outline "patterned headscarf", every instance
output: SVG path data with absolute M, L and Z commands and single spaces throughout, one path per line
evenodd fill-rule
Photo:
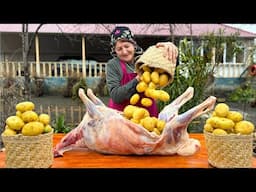
M 111 54 L 112 56 L 116 56 L 115 49 L 115 45 L 117 41 L 121 39 L 126 40 L 134 44 L 135 48 L 135 55 L 141 55 L 143 53 L 143 49 L 137 45 L 136 41 L 134 40 L 134 36 L 130 29 L 128 27 L 122 26 L 117 26 L 111 33 L 111 43 L 110 41 L 111 49 Z

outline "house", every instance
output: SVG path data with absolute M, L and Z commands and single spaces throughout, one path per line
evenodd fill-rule
M 134 34 L 138 44 L 144 49 L 151 45 L 161 41 L 173 40 L 178 45 L 180 40 L 185 38 L 193 39 L 195 46 L 200 45 L 202 36 L 212 32 L 217 34 L 219 30 L 224 30 L 226 37 L 239 32 L 239 39 L 243 42 L 244 52 L 238 55 L 232 55 L 228 54 L 228 46 L 226 46 L 223 52 L 223 59 L 216 74 L 216 78 L 233 78 L 237 79 L 243 73 L 247 66 L 246 60 L 247 56 L 248 48 L 254 45 L 254 41 L 256 34 L 222 24 L 45 24 L 41 25 L 37 24 L 27 24 L 27 29 L 30 49 L 28 55 L 28 60 L 30 67 L 30 73 L 31 77 L 42 77 L 51 79 L 55 77 L 65 79 L 70 76 L 77 75 L 84 77 L 89 81 L 90 78 L 97 78 L 105 72 L 105 65 L 107 60 L 111 58 L 109 43 L 110 39 L 109 34 L 116 25 L 124 25 L 130 27 Z M 8 76 L 23 76 L 22 30 L 25 32 L 22 24 L 0 24 L 0 77 Z M 97 67 L 92 69 L 91 65 L 86 65 L 87 61 L 95 60 L 97 63 Z M 71 62 L 75 60 L 79 60 L 82 67 L 76 67 L 76 62 Z M 95 83 L 93 79 L 91 84 Z M 226 81 L 232 84 L 232 81 Z M 38 33 L 34 33 L 38 30 Z
M 40 61 L 56 61 L 60 57 L 66 56 L 69 57 L 82 57 L 82 44 L 85 40 L 85 53 L 88 58 L 97 60 L 103 62 L 110 58 L 109 51 L 109 34 L 116 24 L 44 24 L 39 28 L 36 40 L 33 42 L 29 56 L 30 61 L 36 61 L 36 54 L 38 54 Z M 163 41 L 170 40 L 171 32 L 177 42 L 185 37 L 190 37 L 196 39 L 200 38 L 201 36 L 210 32 L 214 32 L 217 33 L 220 29 L 225 31 L 226 36 L 239 32 L 239 36 L 246 44 L 253 41 L 256 35 L 256 34 L 222 24 L 171 24 L 173 25 L 165 24 L 118 24 L 119 25 L 127 25 L 133 32 L 139 45 L 140 45 L 145 49 L 149 46 L 159 41 Z M 10 60 L 11 61 L 22 61 L 22 39 L 21 35 L 22 29 L 22 24 L 0 24 L 0 43 L 1 47 L 0 52 L 0 61 Z M 33 37 L 34 33 L 40 25 L 38 24 L 28 24 L 29 40 Z M 36 53 L 36 46 L 38 49 L 38 53 Z

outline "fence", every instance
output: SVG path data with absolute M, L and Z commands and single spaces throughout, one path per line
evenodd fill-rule
M 51 118 L 51 123 L 53 126 L 53 122 L 56 122 L 56 120 L 60 115 L 64 115 L 65 125 L 67 125 L 71 127 L 71 128 L 75 128 L 82 120 L 82 119 L 86 112 L 86 108 L 83 106 L 62 106 L 52 105 L 48 106 L 38 105 L 40 106 L 36 106 L 35 111 L 39 114 L 44 113 L 48 114 Z M 1 102 L 1 107 L 0 111 L 1 121 L 1 129 L 0 134 L 4 129 L 5 121 L 7 117 L 4 110 L 2 109 L 4 109 L 2 99 Z
M 38 107 L 37 105 L 35 111 L 39 114 L 44 113 L 48 114 L 51 118 L 52 122 L 57 120 L 56 119 L 61 115 L 64 115 L 65 124 L 70 126 L 74 126 L 71 128 L 73 128 L 78 125 L 81 121 L 83 117 L 86 112 L 86 108 L 83 106 L 78 105 L 76 106 L 65 106 L 51 105 L 47 106 L 39 105 Z
M 37 64 L 36 62 L 29 62 L 29 71 L 30 77 L 72 77 L 76 76 L 85 77 L 101 77 L 104 72 L 105 74 L 106 68 L 106 63 L 97 63 L 93 65 L 88 65 L 82 64 L 80 65 L 75 63 L 69 62 L 54 62 L 50 61 L 48 62 L 41 62 Z M 6 61 L 4 62 L 0 62 L 0 77 L 17 77 L 24 76 L 24 67 L 23 62 L 15 61 Z
M 106 71 L 106 63 L 97 63 L 94 65 L 77 65 L 76 63 L 64 62 L 54 62 L 48 61 L 50 62 L 41 62 L 37 65 L 36 62 L 29 62 L 29 70 L 31 78 L 36 77 L 72 77 L 76 76 L 83 77 L 101 77 Z M 245 63 L 221 63 L 216 69 L 216 77 L 233 78 L 239 78 L 242 73 L 245 69 L 247 67 Z M 7 62 L 0 62 L 0 77 L 17 77 L 24 76 L 24 71 L 23 62 L 5 61 Z
M 35 111 L 39 114 L 43 113 L 47 113 L 51 118 L 51 125 L 53 125 L 53 121 L 57 121 L 56 120 L 60 115 L 64 115 L 65 124 L 63 125 L 68 126 L 72 129 L 76 127 L 81 121 L 86 111 L 85 107 L 77 106 L 67 106 L 61 107 L 56 105 L 54 106 L 48 106 L 46 107 L 42 105 L 39 105 L 38 109 L 36 105 L 36 107 Z M 3 94 L 3 90 L 1 87 L 0 92 L 0 135 L 4 131 L 5 125 L 5 121 L 8 116 L 14 113 L 9 113 L 4 110 L 4 103 L 2 95 Z M 3 145 L 2 138 L 0 137 L 0 149 L 2 149 Z
M 0 90 L 0 135 L 4 126 L 5 121 L 4 112 L 4 103 L 3 92 L 3 88 L 1 85 Z
M 23 83 L 19 80 L 16 79 L 15 81 L 13 80 L 6 82 L 5 83 L 1 81 L 0 84 L 0 133 L 2 132 L 5 126 L 5 122 L 6 118 L 10 115 L 15 114 L 15 106 L 17 102 L 23 98 Z M 2 85 L 5 84 L 5 86 Z
M 218 78 L 218 77 L 225 78 L 239 78 L 242 73 L 243 73 L 247 66 L 245 63 L 220 63 L 216 69 L 215 77 Z

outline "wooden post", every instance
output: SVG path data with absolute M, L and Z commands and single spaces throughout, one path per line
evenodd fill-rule
M 216 52 L 216 48 L 214 46 L 212 49 L 212 64 L 215 65 L 215 64 L 216 60 L 215 62 Z
M 86 60 L 85 47 L 86 43 L 85 45 L 85 37 L 83 34 L 82 39 L 82 75 L 84 79 L 86 76 Z
M 228 44 L 224 43 L 223 56 L 223 64 L 227 63 L 226 62 L 227 49 L 227 45 Z
M 25 81 L 24 84 L 24 95 L 26 100 L 30 100 L 31 93 L 30 90 L 30 72 L 29 68 L 28 59 L 27 57 L 29 48 L 28 37 L 28 24 L 22 24 L 22 50 L 23 56 L 24 74 Z
M 35 49 L 36 53 L 36 76 L 39 77 L 40 75 L 40 67 L 39 52 L 39 39 L 38 34 L 36 34 L 35 39 L 35 47 L 36 51 Z

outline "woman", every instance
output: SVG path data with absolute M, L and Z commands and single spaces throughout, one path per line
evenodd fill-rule
M 109 93 L 110 93 L 109 107 L 122 111 L 129 104 L 129 100 L 132 95 L 136 92 L 136 86 L 139 82 L 140 74 L 137 74 L 135 70 L 135 59 L 144 52 L 137 44 L 131 31 L 128 27 L 116 27 L 111 34 L 111 55 L 114 57 L 108 61 L 107 66 L 106 80 Z M 178 50 L 176 46 L 170 42 L 165 42 L 161 43 L 157 43 L 156 46 L 159 47 L 163 47 L 165 50 L 165 56 L 171 61 L 176 63 L 177 56 L 178 54 Z M 157 106 L 155 101 L 153 101 L 153 105 L 147 108 L 151 116 L 158 117 L 158 111 Z

